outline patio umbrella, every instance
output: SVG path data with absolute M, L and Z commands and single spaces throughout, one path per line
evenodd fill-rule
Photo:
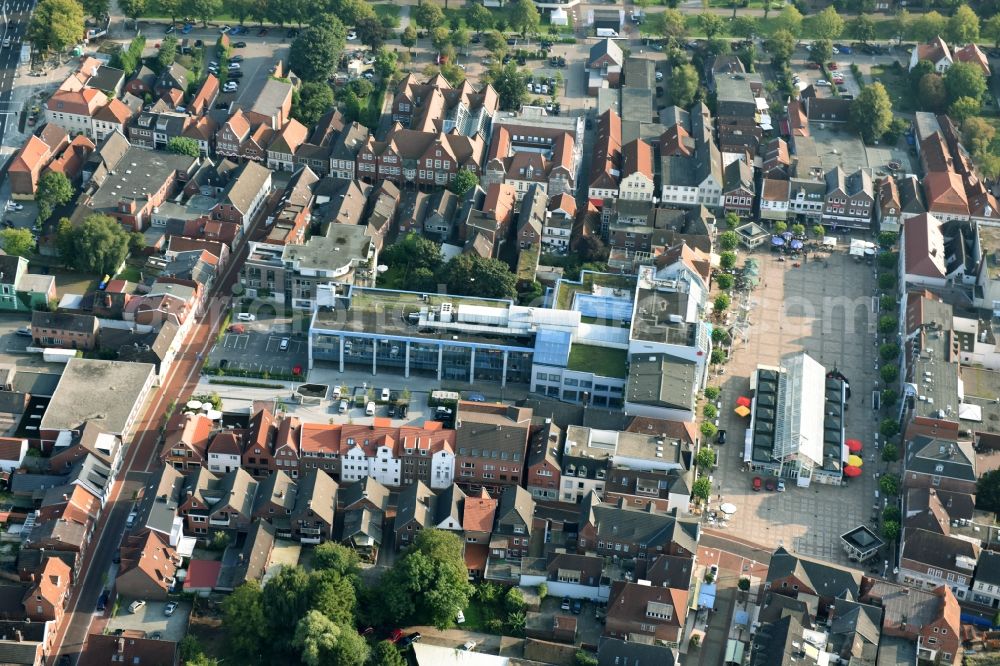
M 843 472 L 845 476 L 852 477 L 857 477 L 862 474 L 862 470 L 858 467 L 848 465 L 844 468 Z
M 781 234 L 781 235 L 785 240 L 789 240 L 792 239 L 793 235 L 791 231 L 786 231 Z
M 730 516 L 737 511 L 737 507 L 733 503 L 725 502 L 720 507 L 720 511 L 728 516 Z
M 859 468 L 863 466 L 863 459 L 856 455 L 851 455 L 847 460 L 848 465 L 852 466 L 859 467 Z
M 735 403 L 739 406 L 749 407 L 751 405 L 751 401 L 748 397 L 744 396 L 739 396 Z
M 803 244 L 802 241 L 795 239 L 797 240 L 792 240 L 790 244 L 791 249 L 795 250 L 799 250 L 803 248 Z
M 863 446 L 860 440 L 854 439 L 847 439 L 846 443 L 848 450 L 852 453 L 857 453 L 862 450 Z
M 771 245 L 779 247 L 785 245 L 785 240 L 779 236 L 773 236 L 771 240 Z
M 740 405 L 734 409 L 735 413 L 742 417 L 748 416 L 752 412 L 748 407 Z

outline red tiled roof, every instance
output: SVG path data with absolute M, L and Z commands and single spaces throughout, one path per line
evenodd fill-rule
M 492 532 L 494 519 L 498 501 L 490 498 L 486 490 L 482 490 L 480 496 L 468 496 L 464 503 L 462 526 L 465 531 Z
M 339 453 L 342 425 L 337 424 L 303 423 L 300 433 L 300 450 L 304 454 L 319 452 L 330 453 Z
M 192 559 L 189 563 L 187 572 L 187 576 L 184 582 L 184 590 L 187 591 L 207 589 L 214 589 L 222 567 L 222 562 L 217 560 L 202 560 Z
M 20 438 L 6 437 L 0 438 L 0 460 L 10 461 L 11 460 L 20 460 L 22 446 L 26 440 Z

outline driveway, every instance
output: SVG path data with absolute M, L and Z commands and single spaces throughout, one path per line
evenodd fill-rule
M 122 596 L 118 615 L 109 619 L 107 626 L 107 632 L 112 633 L 119 629 L 145 631 L 148 637 L 154 633 L 159 632 L 164 640 L 179 641 L 185 636 L 191 607 L 190 602 L 181 600 L 173 615 L 169 617 L 164 615 L 165 601 L 148 601 L 145 606 L 136 613 L 129 612 L 128 608 L 133 599 Z

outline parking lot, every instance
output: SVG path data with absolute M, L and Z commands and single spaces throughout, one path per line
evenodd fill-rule
M 221 367 L 227 370 L 243 370 L 260 374 L 292 374 L 296 367 L 303 373 L 308 363 L 307 339 L 305 335 L 292 332 L 291 320 L 287 318 L 260 318 L 252 322 L 238 321 L 234 314 L 233 321 L 210 351 L 206 366 L 210 368 Z
M 732 502 L 738 510 L 726 530 L 737 530 L 738 536 L 771 546 L 780 544 L 801 554 L 847 564 L 838 536 L 870 519 L 875 498 L 876 483 L 873 472 L 882 468 L 875 446 L 879 415 L 871 410 L 870 397 L 878 379 L 875 364 L 877 354 L 871 300 L 874 285 L 873 268 L 847 257 L 842 236 L 839 249 L 831 254 L 826 264 L 814 257 L 797 268 L 790 262 L 778 262 L 775 255 L 760 250 L 754 254 L 761 266 L 761 286 L 749 296 L 750 333 L 747 342 L 737 342 L 724 374 L 711 381 L 722 388 L 720 427 L 728 431 L 728 444 L 718 447 L 719 467 L 714 471 L 711 508 L 716 509 L 721 502 Z M 732 412 L 738 396 L 749 395 L 749 377 L 758 364 L 779 365 L 783 355 L 805 350 L 829 370 L 836 368 L 848 378 L 853 393 L 846 414 L 846 436 L 864 442 L 865 473 L 842 488 L 818 484 L 802 489 L 786 479 L 787 492 L 752 491 L 751 482 L 755 474 L 743 469 L 743 438 L 748 422 Z
M 173 615 L 168 618 L 164 613 L 165 601 L 147 601 L 144 607 L 132 614 L 128 609 L 133 600 L 129 598 L 121 598 L 119 610 L 117 615 L 109 619 L 107 626 L 107 633 L 113 633 L 118 630 L 133 630 L 144 631 L 149 638 L 158 633 L 162 639 L 172 641 L 179 641 L 184 638 L 191 609 L 190 603 L 186 601 L 180 601 Z

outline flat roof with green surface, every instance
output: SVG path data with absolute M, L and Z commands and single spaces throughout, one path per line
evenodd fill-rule
M 575 282 L 564 280 L 560 281 L 556 298 L 555 307 L 559 309 L 568 310 L 572 308 L 575 294 L 580 293 L 591 294 L 595 285 L 609 288 L 628 289 L 634 289 L 636 284 L 636 278 L 632 276 L 625 276 L 612 274 L 584 272 L 581 281 Z
M 600 376 L 611 377 L 623 379 L 627 376 L 627 350 L 599 347 L 577 343 L 572 345 L 569 356 L 568 369 L 583 372 L 591 372 Z

